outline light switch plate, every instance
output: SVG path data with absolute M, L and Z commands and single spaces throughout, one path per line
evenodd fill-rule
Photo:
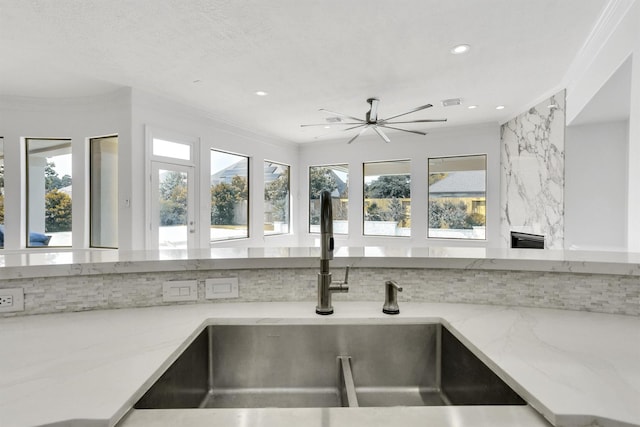
M 232 277 L 226 278 L 205 279 L 205 299 L 239 298 L 238 287 L 239 289 L 237 277 Z
M 197 301 L 197 280 L 188 280 L 186 281 L 168 281 L 163 283 L 163 302 L 190 301 Z

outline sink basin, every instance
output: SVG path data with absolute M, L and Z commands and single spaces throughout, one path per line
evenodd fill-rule
M 135 409 L 215 408 L 311 408 L 349 406 L 354 407 L 474 405 L 523 405 L 527 403 L 441 324 L 324 324 L 281 324 L 213 325 L 206 327 L 134 405 Z

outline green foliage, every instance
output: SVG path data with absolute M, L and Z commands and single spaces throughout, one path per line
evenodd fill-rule
M 397 198 L 393 198 L 389 205 L 389 215 L 393 221 L 395 221 L 399 224 L 403 222 L 407 217 L 404 206 L 403 206 L 401 201 Z
M 188 196 L 187 181 L 186 175 L 180 172 L 170 171 L 163 179 L 159 189 L 160 195 L 160 226 L 182 225 L 186 225 L 187 221 L 187 200 Z
M 477 213 L 473 213 L 468 215 L 465 219 L 465 223 L 467 224 L 467 228 L 471 228 L 475 226 L 485 226 L 486 224 L 486 220 L 484 215 Z
M 45 229 L 49 232 L 56 232 L 71 231 L 72 227 L 72 201 L 70 196 L 56 189 L 55 189 L 45 194 Z
M 279 221 L 285 221 L 288 219 L 289 209 L 289 178 L 288 174 L 284 174 L 272 181 L 265 186 L 265 200 L 269 201 L 274 209 L 273 216 L 274 220 Z
M 53 190 L 61 189 L 68 186 L 72 184 L 72 180 L 70 176 L 65 174 L 61 179 L 55 169 L 55 162 L 47 162 L 45 169 L 45 190 L 47 193 Z
M 372 202 L 366 206 L 365 220 L 368 221 L 382 221 L 383 219 L 383 215 L 384 215 L 383 211 L 378 205 L 376 202 Z
M 335 177 L 330 168 L 324 167 L 311 167 L 309 181 L 310 189 L 310 200 L 319 200 L 321 192 L 326 190 L 332 193 L 339 188 L 338 187 Z M 317 209 L 312 209 L 310 213 L 310 222 L 312 225 L 316 225 L 320 223 L 320 218 L 319 203 Z M 334 219 L 342 219 L 342 217 L 346 218 L 346 213 L 338 206 L 333 206 L 338 208 L 334 212 Z
M 337 183 L 330 169 L 325 167 L 314 167 L 310 169 L 310 199 L 320 199 L 320 195 L 323 190 L 327 190 L 331 193 L 338 188 Z
M 248 200 L 248 184 L 246 178 L 237 175 L 232 178 L 231 184 L 223 182 L 211 187 L 211 223 L 217 225 L 233 225 L 236 223 L 235 216 L 235 205 L 239 202 Z
M 447 200 L 443 202 L 429 202 L 429 227 L 432 228 L 457 229 L 462 229 L 469 228 L 465 220 L 467 216 L 466 210 L 467 208 L 464 202 L 455 203 Z
M 375 199 L 398 198 L 410 198 L 410 175 L 383 175 L 369 184 L 365 184 L 364 193 L 366 198 Z

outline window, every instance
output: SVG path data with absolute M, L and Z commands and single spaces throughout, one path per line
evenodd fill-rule
M 102 248 L 118 248 L 118 139 L 116 135 L 108 137 L 94 138 L 89 140 L 90 148 L 90 246 Z
M 28 247 L 51 246 L 72 246 L 72 168 L 71 139 L 34 139 L 28 138 L 26 142 L 27 158 L 27 181 Z
M 290 166 L 267 161 L 264 161 L 264 181 L 265 185 L 264 196 L 265 213 L 264 224 L 264 234 L 284 234 L 289 233 L 290 215 Z
M 153 139 L 152 150 L 153 156 L 165 157 L 189 161 L 191 157 L 192 144 L 182 143 L 155 138 Z
M 4 186 L 4 153 L 3 138 L 0 138 L 0 248 L 4 248 Z
M 486 155 L 452 157 L 432 158 L 428 160 L 428 182 L 429 186 L 428 205 L 428 230 L 427 237 L 434 238 L 479 239 L 486 239 Z
M 249 158 L 244 156 L 219 151 L 211 149 L 211 185 L 210 189 L 211 199 L 211 217 L 210 242 L 238 238 L 247 238 L 249 234 L 248 226 L 249 208 Z
M 333 228 L 334 234 L 348 234 L 348 165 L 344 164 L 339 165 L 313 166 L 309 167 L 309 191 L 310 197 L 309 220 L 309 233 L 320 233 L 320 195 L 323 190 L 331 191 L 332 197 Z
M 369 163 L 364 163 L 364 234 L 378 236 L 410 236 L 411 193 L 410 188 L 410 163 L 407 159 L 400 161 L 393 161 Z

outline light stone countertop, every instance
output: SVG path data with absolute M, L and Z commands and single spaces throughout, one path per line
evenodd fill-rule
M 192 270 L 238 269 L 253 268 L 317 268 L 320 248 L 308 247 L 279 247 L 275 248 L 218 248 L 194 250 L 128 251 L 109 250 L 5 251 L 0 254 L 0 280 L 8 279 L 79 275 L 111 274 Z M 461 247 L 396 248 L 382 247 L 340 247 L 335 250 L 333 266 L 396 268 L 426 268 L 568 272 L 640 276 L 640 253 L 518 249 L 501 249 Z
M 78 426 L 110 426 L 115 424 L 141 395 L 149 379 L 177 355 L 182 345 L 206 323 L 238 321 L 291 323 L 322 322 L 348 323 L 353 322 L 441 321 L 450 328 L 491 367 L 499 366 L 509 384 L 554 425 L 571 426 L 603 426 L 640 425 L 640 317 L 557 310 L 459 304 L 402 303 L 399 316 L 382 315 L 380 302 L 335 302 L 333 317 L 315 316 L 313 302 L 295 303 L 242 303 L 200 304 L 31 316 L 0 319 L 0 423 L 3 427 L 34 426 L 76 420 L 57 425 Z

